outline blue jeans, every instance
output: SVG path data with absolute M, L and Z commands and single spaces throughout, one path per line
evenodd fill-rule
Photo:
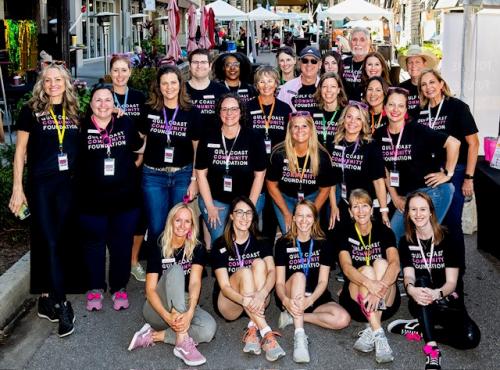
M 148 225 L 148 244 L 151 246 L 156 246 L 159 235 L 163 232 L 168 213 L 172 207 L 183 200 L 184 195 L 186 195 L 188 186 L 190 185 L 192 173 L 192 165 L 188 165 L 173 173 L 169 173 L 152 169 L 145 167 L 143 168 L 142 187 L 144 198 L 144 204 Z
M 216 239 L 223 235 L 229 212 L 230 204 L 224 203 L 213 199 L 213 203 L 215 207 L 219 208 L 219 215 L 220 223 L 213 228 L 208 221 L 208 211 L 205 203 L 203 197 L 199 196 L 198 199 L 200 211 L 204 221 L 208 228 L 211 238 L 212 245 Z M 260 219 L 261 217 L 265 202 L 265 194 L 261 193 L 257 201 L 256 209 Z
M 430 187 L 416 189 L 429 195 L 433 202 L 437 219 L 440 224 L 443 220 L 450 206 L 455 188 L 452 183 L 445 183 L 434 188 Z M 403 236 L 405 231 L 404 216 L 399 210 L 396 210 L 391 220 L 391 227 L 396 237 L 396 243 L 399 244 L 399 239 Z
M 278 222 L 283 235 L 286 233 L 286 228 L 285 219 L 281 211 L 273 200 L 273 203 Z M 283 193 L 281 193 L 289 210 L 292 214 L 295 207 L 298 202 L 298 197 L 291 197 Z M 305 195 L 305 199 L 314 202 L 318 194 L 318 191 L 317 191 L 306 196 Z

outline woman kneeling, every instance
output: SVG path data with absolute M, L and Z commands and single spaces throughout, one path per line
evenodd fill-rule
M 354 349 L 364 352 L 370 352 L 375 349 L 376 361 L 380 363 L 391 362 L 394 358 L 393 354 L 381 325 L 381 321 L 388 319 L 396 313 L 400 305 L 400 295 L 395 283 L 400 269 L 399 257 L 393 231 L 383 224 L 371 221 L 373 209 L 372 200 L 367 192 L 361 189 L 354 189 L 349 198 L 349 212 L 355 222 L 345 229 L 341 241 L 339 256 L 339 261 L 343 272 L 346 278 L 339 300 L 340 304 L 348 311 L 354 320 L 362 322 L 368 321 L 369 325 L 361 333 L 354 345 Z
M 308 340 L 304 330 L 304 321 L 329 329 L 341 329 L 347 326 L 350 321 L 349 314 L 341 306 L 334 302 L 330 293 L 327 288 L 331 264 L 333 260 L 332 246 L 328 245 L 319 224 L 318 212 L 312 201 L 302 200 L 296 206 L 293 215 L 290 231 L 276 243 L 276 302 L 281 312 L 279 320 L 279 327 L 282 328 L 293 323 L 295 328 L 293 360 L 298 363 L 308 363 L 310 359 L 308 348 Z
M 223 235 L 215 241 L 212 251 L 212 265 L 216 278 L 213 294 L 214 311 L 227 321 L 237 320 L 244 312 L 251 319 L 243 339 L 245 344 L 243 351 L 247 353 L 260 354 L 262 348 L 266 353 L 266 360 L 275 361 L 286 354 L 274 337 L 278 334 L 272 331 L 265 319 L 265 309 L 269 302 L 269 294 L 275 283 L 275 270 L 271 247 L 256 237 L 258 218 L 255 206 L 248 197 L 240 196 L 233 200 L 229 209 L 229 214 Z M 259 333 L 262 339 L 257 338 Z
M 203 268 L 205 264 L 206 256 L 205 250 L 196 238 L 198 229 L 193 212 L 186 204 L 178 203 L 168 214 L 165 229 L 161 238 L 160 246 L 150 251 L 148 258 L 146 280 L 146 301 L 143 308 L 143 315 L 147 323 L 134 336 L 128 349 L 132 350 L 139 347 L 146 347 L 151 345 L 155 342 L 163 342 L 175 345 L 173 352 L 175 356 L 181 359 L 189 366 L 197 366 L 206 362 L 205 357 L 196 348 L 197 343 L 210 342 L 214 336 L 216 329 L 216 323 L 212 316 L 197 305 L 200 294 Z

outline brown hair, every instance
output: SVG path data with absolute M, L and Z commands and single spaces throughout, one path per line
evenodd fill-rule
M 150 93 L 150 97 L 146 103 L 152 108 L 156 110 L 161 110 L 164 106 L 164 99 L 160 89 L 160 85 L 161 77 L 166 74 L 172 73 L 176 75 L 178 79 L 179 83 L 178 104 L 182 110 L 190 110 L 192 106 L 190 98 L 186 90 L 186 85 L 183 78 L 180 70 L 175 66 L 170 65 L 166 65 L 159 68 L 157 74 L 156 78 L 154 82 L 151 87 Z
M 230 216 L 235 210 L 236 206 L 239 202 L 243 202 L 251 208 L 252 212 L 252 220 L 251 224 L 249 228 L 250 237 L 258 238 L 258 228 L 259 218 L 255 206 L 251 200 L 246 196 L 237 196 L 232 202 L 229 209 L 223 235 L 226 246 L 231 255 L 235 256 L 234 246 L 235 234 L 233 225 L 233 221 Z
M 342 108 L 346 106 L 348 101 L 347 96 L 345 92 L 342 80 L 339 74 L 332 72 L 328 72 L 330 73 L 325 73 L 321 75 L 317 88 L 316 92 L 314 93 L 314 97 L 318 104 L 320 109 L 324 109 L 324 103 L 323 99 L 321 95 L 321 89 L 324 83 L 327 79 L 331 78 L 335 79 L 337 83 L 340 90 L 337 97 L 337 102 L 338 108 Z
M 378 52 L 371 52 L 366 55 L 361 68 L 362 72 L 362 76 L 361 77 L 362 83 L 367 85 L 367 82 L 369 78 L 366 71 L 366 66 L 368 58 L 373 57 L 377 58 L 380 62 L 382 67 L 382 72 L 380 77 L 382 77 L 388 85 L 391 85 L 391 83 L 389 75 L 389 70 L 387 64 L 387 63 L 382 55 Z
M 319 213 L 316 207 L 313 202 L 309 201 L 310 200 L 303 199 L 296 204 L 293 213 L 294 217 L 299 206 L 305 206 L 311 210 L 313 214 L 314 220 L 311 230 L 311 238 L 315 240 L 320 240 L 325 239 L 325 235 L 320 225 Z M 285 236 L 285 238 L 294 242 L 294 245 L 297 238 L 298 234 L 296 223 L 292 221 L 290 230 L 288 232 Z
M 411 193 L 407 196 L 404 213 L 405 229 L 405 236 L 406 240 L 412 243 L 416 243 L 416 228 L 410 217 L 409 210 L 410 201 L 414 198 L 420 197 L 424 199 L 427 203 L 429 207 L 430 215 L 430 222 L 433 230 L 434 240 L 434 245 L 439 245 L 444 238 L 444 228 L 439 223 L 436 214 L 434 205 L 432 200 L 428 194 L 420 191 L 416 191 Z
M 132 65 L 129 56 L 125 54 L 114 54 L 111 59 L 110 62 L 110 69 L 112 69 L 115 62 L 116 63 L 118 61 L 124 61 L 127 65 L 130 70 L 132 69 Z

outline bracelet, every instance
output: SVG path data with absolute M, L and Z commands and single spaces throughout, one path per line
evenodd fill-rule
M 379 208 L 379 210 L 381 213 L 388 212 L 389 212 L 389 208 L 387 207 L 383 207 Z
M 194 176 L 193 176 L 189 179 L 192 181 L 196 181 L 198 179 Z
M 405 286 L 405 290 L 408 291 L 409 284 L 410 285 L 414 286 L 414 284 L 410 282 L 411 283 L 409 283 Z

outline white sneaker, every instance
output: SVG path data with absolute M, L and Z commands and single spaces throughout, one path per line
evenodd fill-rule
M 289 314 L 287 310 L 285 310 L 280 313 L 278 324 L 279 329 L 282 329 L 289 325 L 293 324 L 293 317 Z
M 373 334 L 371 327 L 368 327 L 358 333 L 359 337 L 358 339 L 353 346 L 356 350 L 367 353 L 373 351 L 375 348 L 375 342 Z
M 379 329 L 376 333 L 373 334 L 374 338 L 376 358 L 376 363 L 383 363 L 392 362 L 394 359 L 393 352 L 389 345 L 386 337 L 384 331 Z
M 294 342 L 293 361 L 297 363 L 310 363 L 310 357 L 308 349 L 308 338 L 303 330 L 302 332 L 295 333 L 294 338 Z

